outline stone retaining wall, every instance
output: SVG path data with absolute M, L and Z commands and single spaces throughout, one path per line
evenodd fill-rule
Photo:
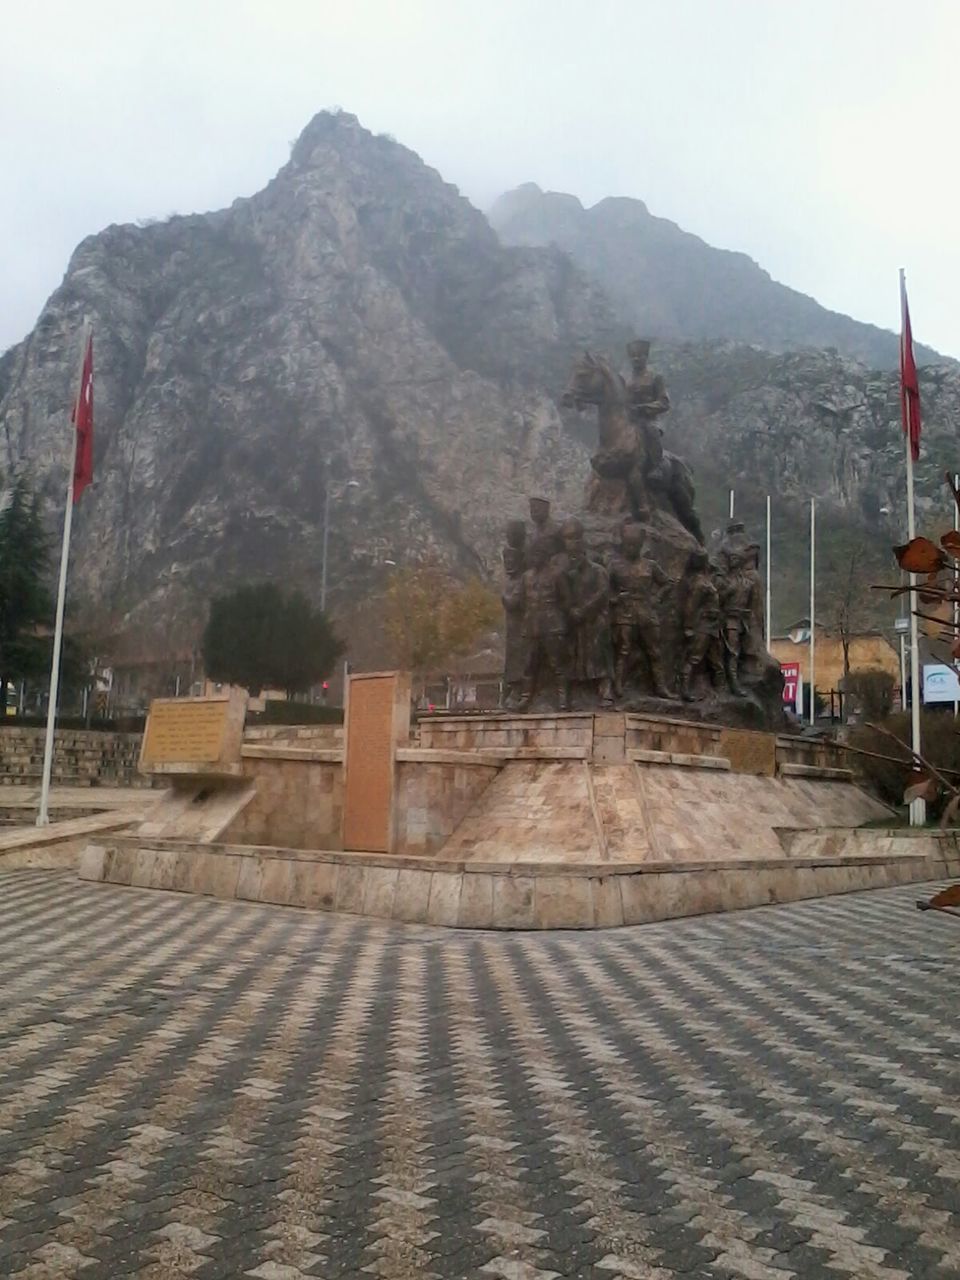
M 134 733 L 118 733 L 87 730 L 60 730 L 55 733 L 52 782 L 61 786 L 152 786 L 151 780 L 140 775 L 137 770 L 142 735 Z M 44 729 L 0 725 L 0 785 L 39 785 L 42 775 L 45 734 Z
M 780 858 L 747 863 L 610 865 L 466 864 L 378 855 L 201 845 L 144 841 L 128 837 L 108 837 L 88 846 L 80 858 L 79 876 L 88 880 L 368 916 L 402 922 L 479 929 L 587 929 L 636 924 L 914 882 L 936 881 L 960 875 L 960 857 L 955 833 L 936 838 L 930 855 L 911 853 L 909 845 L 883 855 L 855 858 Z

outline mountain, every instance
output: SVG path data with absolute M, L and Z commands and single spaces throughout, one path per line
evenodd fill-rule
M 898 360 L 898 335 L 826 309 L 811 298 L 776 282 L 747 255 L 715 248 L 666 219 L 652 215 L 641 200 L 610 197 L 586 209 L 574 195 L 543 191 L 531 182 L 501 196 L 488 214 L 503 243 L 518 246 L 558 246 L 609 295 L 626 322 L 638 333 L 666 340 L 723 339 L 757 345 L 769 351 L 832 347 L 875 368 L 895 368 Z M 917 345 L 917 358 L 926 362 L 942 359 L 934 350 Z
M 65 420 L 83 314 L 94 322 L 96 377 L 96 485 L 78 508 L 71 579 L 74 603 L 112 626 L 199 630 L 206 597 L 239 578 L 279 575 L 317 592 L 320 577 L 325 475 L 358 481 L 331 507 L 330 584 L 333 605 L 381 586 L 390 562 L 434 555 L 462 574 L 495 563 L 505 519 L 523 513 L 526 493 L 550 479 L 571 499 L 583 482 L 576 441 L 566 432 L 555 404 L 573 352 L 585 345 L 618 346 L 628 337 L 603 295 L 559 251 L 503 247 L 483 216 L 409 150 L 362 128 L 353 115 L 321 113 L 305 128 L 283 168 L 264 190 L 221 211 L 144 226 L 112 226 L 81 243 L 31 335 L 0 360 L 0 473 L 25 462 L 39 478 L 54 511 L 61 506 L 69 443 Z
M 546 493 L 559 511 L 578 509 L 597 436 L 594 417 L 558 407 L 574 353 L 587 346 L 621 362 L 626 341 L 654 325 L 631 321 L 563 248 L 504 244 L 481 213 L 406 147 L 366 131 L 349 113 L 322 113 L 308 124 L 279 173 L 262 191 L 223 210 L 141 226 L 113 226 L 81 242 L 30 336 L 0 357 L 0 474 L 28 466 L 47 501 L 52 530 L 62 516 L 69 442 L 68 420 L 83 315 L 95 325 L 96 481 L 77 508 L 71 566 L 70 621 L 137 640 L 145 653 L 160 654 L 196 643 L 211 595 L 237 582 L 272 576 L 319 596 L 325 483 L 331 479 L 329 601 L 352 647 L 382 662 L 376 601 L 395 563 L 437 558 L 459 577 L 478 572 L 496 581 L 505 521 L 524 513 L 528 493 Z M 765 493 L 777 494 L 775 619 L 802 613 L 806 496 L 821 497 L 821 535 L 899 540 L 884 507 L 899 510 L 902 489 L 896 377 L 829 351 L 773 352 L 733 341 L 657 343 L 652 363 L 667 376 L 674 408 L 664 421 L 667 443 L 694 466 L 705 526 L 721 522 L 729 485 L 757 534 Z M 960 372 L 952 363 L 922 370 L 926 449 L 918 471 L 920 519 L 943 502 L 938 473 L 956 464 L 953 426 L 960 411 Z M 854 334 L 880 333 L 836 316 Z

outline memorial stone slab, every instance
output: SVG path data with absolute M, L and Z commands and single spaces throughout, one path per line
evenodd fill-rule
M 396 761 L 398 748 L 408 745 L 410 729 L 410 677 L 408 673 L 358 673 L 349 677 L 345 721 L 343 829 L 344 849 L 371 852 L 393 852 L 396 834 Z
M 225 697 L 156 699 L 151 703 L 140 758 L 140 771 L 146 773 L 188 776 L 232 777 L 241 774 L 240 753 L 247 701 L 246 692 L 234 689 Z

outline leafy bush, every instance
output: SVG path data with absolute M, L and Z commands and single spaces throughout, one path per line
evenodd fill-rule
M 211 679 L 244 687 L 255 697 L 265 688 L 283 689 L 289 695 L 301 693 L 327 676 L 344 648 L 324 613 L 314 609 L 301 591 L 285 591 L 273 582 L 246 584 L 212 601 L 203 640 L 203 655 L 206 672 Z
M 277 700 L 270 700 L 266 702 L 264 711 L 256 716 L 248 716 L 248 722 L 264 725 L 342 724 L 344 716 L 342 708 L 291 701 Z
M 960 735 L 957 722 L 951 712 L 922 711 L 921 716 L 921 751 L 924 757 L 953 780 L 951 770 L 960 775 Z M 901 806 L 912 766 L 907 758 L 902 765 L 891 761 L 851 755 L 851 762 L 878 796 L 888 804 Z M 890 757 L 900 754 L 897 744 L 864 723 L 850 730 L 849 741 L 851 746 Z M 883 727 L 893 732 L 902 743 L 909 744 L 912 737 L 909 712 L 898 712 L 883 721 Z
M 844 693 L 850 700 L 848 712 L 856 708 L 859 720 L 880 723 L 892 714 L 894 693 L 896 682 L 892 674 L 883 670 L 866 668 L 852 671 L 843 680 Z

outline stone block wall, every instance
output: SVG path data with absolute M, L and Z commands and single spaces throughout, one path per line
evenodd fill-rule
M 484 865 L 337 852 L 310 854 L 293 850 L 254 850 L 225 845 L 187 845 L 107 835 L 85 847 L 77 869 L 80 879 L 360 915 L 411 923 L 478 929 L 590 929 L 622 926 L 923 881 L 941 881 L 960 874 L 960 855 L 953 832 L 920 848 L 860 858 L 780 859 L 752 863 L 726 862 L 706 870 L 695 867 L 553 867 Z
M 826 744 L 799 736 L 779 735 L 777 739 L 777 765 L 796 764 L 820 768 L 850 768 L 849 759 L 846 753 Z
M 499 750 L 517 748 L 535 749 L 580 748 L 590 753 L 593 743 L 593 713 L 559 713 L 555 715 L 506 715 L 424 718 L 419 721 L 418 745 L 422 748 L 449 750 Z
M 244 732 L 244 742 L 259 745 L 285 744 L 302 747 L 331 748 L 341 748 L 343 744 L 343 725 L 327 724 L 314 725 L 284 725 L 246 726 Z
M 716 757 L 720 755 L 720 741 L 722 730 L 719 726 L 634 714 L 626 714 L 626 746 L 628 750 L 638 749 L 685 755 Z
M 138 774 L 138 765 L 142 735 L 133 733 L 117 733 L 88 730 L 62 730 L 55 733 L 52 781 L 56 786 L 152 786 L 151 780 Z M 39 785 L 42 774 L 45 733 L 43 729 L 0 725 L 0 785 Z
M 396 849 L 399 854 L 430 854 L 439 850 L 498 772 L 498 765 L 449 764 L 416 761 L 404 762 L 398 763 L 396 834 Z
M 255 783 L 255 794 L 244 809 L 223 833 L 222 839 L 234 843 L 252 845 L 270 845 L 298 849 L 340 849 L 343 800 L 342 763 L 282 758 L 274 758 L 243 759 L 243 775 Z

